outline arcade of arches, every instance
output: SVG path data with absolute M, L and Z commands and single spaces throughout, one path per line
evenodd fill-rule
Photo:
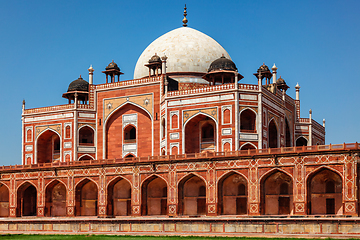
M 179 178 L 174 193 L 174 186 L 170 186 L 164 174 L 157 175 L 153 174 L 144 179 L 137 188 L 133 188 L 133 177 L 127 174 L 123 177 L 117 176 L 110 181 L 105 190 L 101 190 L 98 185 L 99 179 L 95 178 L 84 178 L 76 183 L 74 187 L 74 193 L 70 193 L 66 182 L 57 180 L 50 181 L 44 188 L 44 194 L 39 194 L 36 184 L 26 181 L 17 188 L 16 195 L 16 216 L 39 216 L 39 208 L 43 201 L 43 216 L 54 217 L 69 216 L 69 199 L 74 198 L 74 216 L 121 216 L 142 215 L 147 216 L 170 215 L 188 216 L 209 215 L 253 215 L 251 211 L 251 197 L 258 191 L 259 201 L 259 215 L 295 215 L 294 191 L 299 191 L 294 185 L 295 180 L 289 173 L 279 169 L 274 169 L 263 173 L 259 182 L 259 186 L 255 188 L 244 170 L 240 172 L 230 171 L 219 176 L 216 185 L 216 207 L 213 211 L 209 212 L 211 200 L 215 198 L 209 189 L 210 184 L 214 184 L 205 179 L 203 174 L 188 173 Z M 303 191 L 307 193 L 305 200 L 307 206 L 304 214 L 315 215 L 340 215 L 344 214 L 343 183 L 342 177 L 337 171 L 323 167 L 309 173 Z M 0 216 L 4 217 L 9 216 L 9 209 L 10 195 L 8 186 L 0 183 Z M 169 204 L 176 193 L 177 211 L 172 213 Z M 135 202 L 139 202 L 139 212 L 134 211 Z M 100 202 L 105 199 L 105 205 Z M 140 191 L 138 196 L 135 192 Z

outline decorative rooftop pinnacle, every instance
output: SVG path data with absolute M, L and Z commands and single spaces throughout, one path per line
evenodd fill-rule
M 184 19 L 182 20 L 183 24 L 184 27 L 188 27 L 187 26 L 188 21 L 186 17 L 187 16 L 187 12 L 186 3 L 184 8 L 184 12 L 183 16 L 184 14 Z
M 272 68 L 273 72 L 275 69 L 275 71 L 279 68 L 276 67 L 275 62 Z

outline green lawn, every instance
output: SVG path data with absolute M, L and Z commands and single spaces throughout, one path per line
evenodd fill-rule
M 284 240 L 285 238 L 258 238 L 238 237 L 204 237 L 188 236 L 184 237 L 178 236 L 131 236 L 99 235 L 16 235 L 18 234 L 13 235 L 7 234 L 9 235 L 0 235 L 0 240 L 8 240 L 6 239 L 13 240 L 189 240 L 187 239 L 196 240 L 254 240 L 272 240 L 279 239 Z M 306 238 L 287 238 L 285 239 L 294 240 L 303 240 Z M 309 237 L 305 240 L 311 240 Z

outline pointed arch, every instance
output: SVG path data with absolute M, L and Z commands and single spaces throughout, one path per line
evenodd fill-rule
M 115 108 L 114 110 L 110 112 L 108 116 L 105 118 L 104 122 L 104 126 L 106 126 L 108 120 L 112 115 L 123 107 L 127 105 L 128 104 L 133 105 L 145 111 L 149 116 L 151 120 L 153 120 L 153 116 L 152 115 L 146 108 L 142 107 L 142 106 L 130 101 L 128 101 L 124 103 Z
M 54 179 L 54 180 L 47 184 L 45 188 L 45 210 L 44 215 L 49 217 L 52 216 L 66 216 L 66 205 L 67 189 L 66 185 L 62 182 L 56 179 Z
M 260 206 L 261 214 L 270 215 L 290 215 L 293 211 L 293 179 L 292 175 L 281 169 L 272 169 L 263 175 L 260 179 Z
M 239 113 L 240 125 L 240 130 L 241 132 L 256 133 L 257 131 L 257 125 L 256 127 L 257 119 L 257 112 L 252 109 L 247 107 L 247 108 L 242 109 Z
M 152 137 L 151 144 L 149 144 L 149 135 L 154 136 L 154 123 L 153 118 L 151 114 L 148 110 L 137 104 L 131 102 L 127 102 L 122 104 L 116 108 L 108 115 L 104 121 L 103 128 L 103 158 L 117 158 L 124 157 L 128 153 L 133 153 L 138 156 L 139 156 L 138 152 L 144 156 L 153 155 L 154 153 L 154 138 Z M 134 120 L 136 129 L 136 143 L 126 143 L 123 141 L 124 137 L 123 138 L 124 132 L 123 131 L 125 126 L 131 122 L 123 122 L 123 116 L 126 114 L 136 114 L 136 119 Z M 137 150 L 141 148 L 141 152 Z M 123 129 L 119 132 L 118 129 Z
M 142 215 L 167 215 L 167 198 L 168 186 L 167 181 L 163 178 L 155 174 L 154 174 L 142 181 L 141 188 L 142 210 Z
M 179 215 L 206 215 L 206 188 L 207 190 L 206 182 L 204 179 L 193 173 L 190 173 L 179 181 L 178 187 Z
M 284 133 L 285 137 L 285 147 L 291 147 L 293 145 L 292 136 L 293 135 L 292 132 L 291 127 L 287 118 L 286 116 L 285 119 L 285 135 Z
M 296 146 L 307 146 L 308 144 L 308 140 L 307 138 L 303 136 L 299 136 L 296 140 Z
M 0 217 L 8 217 L 9 215 L 9 190 L 8 186 L 0 182 Z
M 22 216 L 36 216 L 37 214 L 37 187 L 32 183 L 28 181 L 26 181 L 17 187 L 17 216 L 21 217 Z
M 218 213 L 225 215 L 240 215 L 247 214 L 248 204 L 247 198 L 248 194 L 248 182 L 247 178 L 245 178 L 243 174 L 240 174 L 234 171 L 230 171 L 221 176 L 218 182 Z
M 219 146 L 218 121 L 214 117 L 206 113 L 198 112 L 185 121 L 183 125 L 182 134 L 182 143 L 184 147 L 182 149 L 182 153 L 194 153 L 209 150 L 218 151 Z M 201 123 L 204 124 L 207 122 L 213 125 L 214 129 L 213 130 L 214 137 L 213 141 L 207 142 L 202 140 L 202 136 Z
M 342 204 L 343 186 L 342 175 L 337 171 L 326 166 L 322 166 L 308 174 L 306 179 L 307 193 L 307 213 L 313 215 L 338 215 L 343 213 L 343 202 Z M 329 183 L 333 184 L 333 188 L 331 192 L 327 187 L 329 187 Z
M 279 146 L 279 128 L 274 117 L 273 116 L 269 122 L 268 127 L 268 143 L 269 148 L 278 148 Z
M 95 144 L 95 140 L 96 132 L 94 128 L 88 124 L 84 124 L 78 129 L 78 133 L 79 139 L 78 138 L 79 144 L 79 145 L 92 146 L 96 145 Z
M 84 178 L 76 184 L 75 189 L 75 215 L 78 216 L 95 216 L 97 215 L 98 201 L 98 187 L 97 183 L 92 180 L 88 178 Z
M 78 159 L 78 161 L 94 160 L 95 160 L 95 158 L 89 154 L 85 154 L 81 155 Z
M 57 132 L 50 128 L 48 128 L 44 130 L 36 137 L 35 142 L 35 159 L 34 164 L 41 163 L 46 163 L 56 161 L 61 161 L 62 157 L 62 142 L 61 135 Z
M 115 177 L 112 181 L 111 180 L 107 186 L 107 214 L 111 216 L 127 216 L 131 215 L 131 204 L 132 186 L 130 182 L 126 178 L 120 177 Z
M 242 144 L 240 148 L 240 150 L 257 149 L 257 146 L 254 144 L 250 142 L 245 142 L 247 143 Z

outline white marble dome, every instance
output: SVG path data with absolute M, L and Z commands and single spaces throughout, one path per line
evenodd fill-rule
M 187 27 L 180 27 L 169 32 L 161 36 L 152 42 L 143 52 L 140 56 L 137 62 L 134 73 L 134 79 L 140 78 L 148 76 L 149 72 L 148 68 L 144 66 L 155 53 L 161 57 L 165 55 L 168 57 L 167 62 L 167 67 L 166 71 L 170 77 L 172 73 L 178 73 L 185 72 L 184 76 L 171 76 L 175 79 L 182 82 L 205 82 L 202 78 L 190 74 L 193 73 L 206 73 L 211 63 L 215 60 L 219 58 L 224 54 L 226 58 L 231 59 L 229 55 L 221 45 L 212 38 L 197 30 Z

